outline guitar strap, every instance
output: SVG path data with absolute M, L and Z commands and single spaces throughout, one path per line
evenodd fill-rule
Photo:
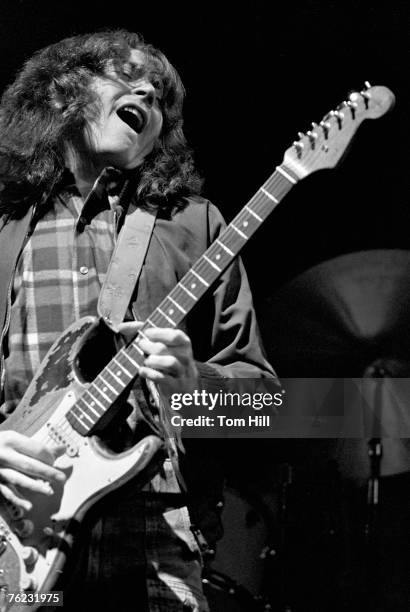
M 127 216 L 119 235 L 107 272 L 106 278 L 99 296 L 98 307 L 98 312 L 105 322 L 114 332 L 118 332 L 118 325 L 123 321 L 128 308 L 142 268 L 148 248 L 156 218 L 156 213 L 137 208 Z M 176 476 L 182 489 L 186 491 L 186 485 L 180 470 L 177 453 L 177 447 L 183 448 L 178 434 L 173 430 L 168 429 L 167 424 L 166 409 L 155 385 L 147 380 L 147 388 L 152 399 L 159 410 L 162 434 L 165 439 L 165 445 L 168 455 L 171 460 Z M 139 405 L 143 418 L 156 430 L 158 425 L 153 422 L 149 407 L 146 407 L 143 401 Z M 174 437 L 178 442 L 174 443 Z
M 142 268 L 148 248 L 156 218 L 156 213 L 137 208 L 132 212 L 127 214 L 117 240 L 104 283 L 99 296 L 98 305 L 98 314 L 103 318 L 105 322 L 114 332 L 118 332 L 118 325 L 123 322 Z

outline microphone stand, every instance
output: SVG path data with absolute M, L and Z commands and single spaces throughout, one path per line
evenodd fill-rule
M 383 448 L 381 436 L 382 425 L 381 420 L 382 416 L 383 386 L 383 379 L 389 376 L 385 368 L 380 365 L 375 365 L 370 369 L 369 377 L 373 379 L 376 386 L 374 393 L 373 410 L 371 425 L 372 436 L 368 441 L 369 475 L 367 486 L 366 519 L 364 534 L 364 545 L 365 549 L 364 560 L 364 573 L 366 580 L 366 592 L 365 596 L 372 608 L 377 609 L 379 594 L 378 564 L 377 535 L 380 505 L 381 486 L 381 463 L 383 455 Z

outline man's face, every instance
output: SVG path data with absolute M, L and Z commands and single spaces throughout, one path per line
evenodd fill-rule
M 137 50 L 132 50 L 129 59 L 121 69 L 115 68 L 113 63 L 107 69 L 107 77 L 94 77 L 91 86 L 100 99 L 100 109 L 97 117 L 89 122 L 87 133 L 87 141 L 99 165 L 111 165 L 118 168 L 132 169 L 140 165 L 148 153 L 150 153 L 161 131 L 162 125 L 162 113 L 159 105 L 162 92 L 150 82 L 144 74 L 144 56 L 142 52 Z

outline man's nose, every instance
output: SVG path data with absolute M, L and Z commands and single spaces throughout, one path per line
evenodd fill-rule
M 153 85 L 148 81 L 140 81 L 134 85 L 131 85 L 132 93 L 136 95 L 148 105 L 151 106 L 155 103 L 156 91 Z

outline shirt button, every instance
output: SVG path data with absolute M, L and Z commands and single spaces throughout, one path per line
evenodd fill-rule
M 87 266 L 81 266 L 80 268 L 80 272 L 82 275 L 86 275 L 87 274 L 89 270 Z

